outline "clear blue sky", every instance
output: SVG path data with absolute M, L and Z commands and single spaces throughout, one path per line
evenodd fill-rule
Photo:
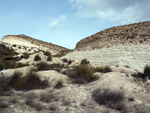
M 0 0 L 0 38 L 6 35 L 13 35 L 24 34 L 38 39 L 56 44 L 62 46 L 72 49 L 74 48 L 77 42 L 86 37 L 96 33 L 107 28 L 120 25 L 138 22 L 143 21 L 149 21 L 150 19 L 149 10 L 150 12 L 150 0 Z

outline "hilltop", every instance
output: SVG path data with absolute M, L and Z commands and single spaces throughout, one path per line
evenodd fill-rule
M 62 52 L 66 52 L 70 50 L 68 49 L 63 47 L 50 43 L 39 40 L 36 39 L 25 35 L 6 35 L 8 36 L 4 36 L 1 41 L 4 43 L 7 43 L 11 45 L 12 47 L 12 45 L 14 46 L 18 45 L 16 46 L 26 47 L 31 49 L 32 47 L 32 49 L 35 48 L 37 52 L 38 51 L 40 50 L 44 51 L 48 51 L 52 53 L 50 54 L 57 55 L 55 54 L 60 54 Z M 25 53 L 23 52 L 29 52 L 27 51 L 21 51 L 21 52 Z
M 83 39 L 77 43 L 76 48 L 76 49 L 80 50 L 85 49 L 93 49 L 105 47 L 116 45 L 133 45 L 146 44 L 150 44 L 150 22 L 139 22 L 141 23 L 136 23 L 132 24 L 119 26 L 110 28 L 99 32 L 95 34 Z

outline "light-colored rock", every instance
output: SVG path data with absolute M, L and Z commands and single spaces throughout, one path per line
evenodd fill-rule
M 68 77 L 67 76 L 57 72 L 58 71 L 51 70 L 47 70 L 49 71 L 41 71 L 36 73 L 41 77 L 41 80 L 48 80 L 50 84 L 50 86 L 55 87 L 57 83 L 61 81 L 62 83 L 66 83 L 68 79 Z
M 124 73 L 128 76 L 130 76 L 137 73 L 138 72 L 134 70 L 126 67 L 120 66 L 122 67 L 117 67 L 113 68 L 113 72 L 117 72 Z

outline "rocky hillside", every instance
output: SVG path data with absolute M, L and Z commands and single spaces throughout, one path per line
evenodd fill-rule
M 104 66 L 102 65 L 116 66 L 123 65 L 123 66 L 127 65 L 132 68 L 142 71 L 145 66 L 150 64 L 150 22 L 140 22 L 142 23 L 138 23 L 121 26 L 115 27 L 110 28 L 95 34 L 82 40 L 77 43 L 75 51 L 72 52 L 66 55 L 65 58 L 72 59 L 79 61 L 80 61 L 85 58 L 89 60 L 93 66 Z
M 138 23 L 126 25 L 123 26 L 113 27 L 97 33 L 78 42 L 76 46 L 76 49 L 80 50 L 87 49 L 93 49 L 105 47 L 116 45 L 134 45 L 145 44 L 149 44 L 150 42 L 150 22 L 140 22 L 142 23 Z
M 24 35 L 6 35 L 8 36 L 4 36 L 1 41 L 4 43 L 9 43 L 6 45 L 10 44 L 9 45 L 14 47 L 18 46 L 20 48 L 26 48 L 26 49 L 21 51 L 17 51 L 20 53 L 27 52 L 27 51 L 24 50 L 29 50 L 27 48 L 31 49 L 37 51 L 41 50 L 46 51 L 50 51 L 52 55 L 58 54 L 62 52 L 68 51 L 68 49 L 54 44 L 38 40 L 28 36 Z

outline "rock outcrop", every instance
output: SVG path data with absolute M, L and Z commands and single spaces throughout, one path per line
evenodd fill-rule
M 146 65 L 150 65 L 150 22 L 140 22 L 142 23 L 138 23 L 121 26 L 115 27 L 113 27 L 97 33 L 78 42 L 74 51 L 66 55 L 65 58 L 71 59 L 75 60 L 80 61 L 85 58 L 90 61 L 90 63 L 94 66 L 102 66 L 106 65 L 111 66 L 116 66 L 120 65 L 123 66 L 127 65 L 134 69 L 136 69 L 139 71 L 143 71 L 143 69 Z
M 52 55 L 58 54 L 64 51 L 67 51 L 68 49 L 54 44 L 38 40 L 25 35 L 6 35 L 8 36 L 4 36 L 1 41 L 4 43 L 7 43 L 15 46 L 17 45 L 21 46 L 22 49 L 23 45 L 25 47 L 30 47 L 30 49 L 37 48 L 35 49 L 46 51 L 50 51 Z

